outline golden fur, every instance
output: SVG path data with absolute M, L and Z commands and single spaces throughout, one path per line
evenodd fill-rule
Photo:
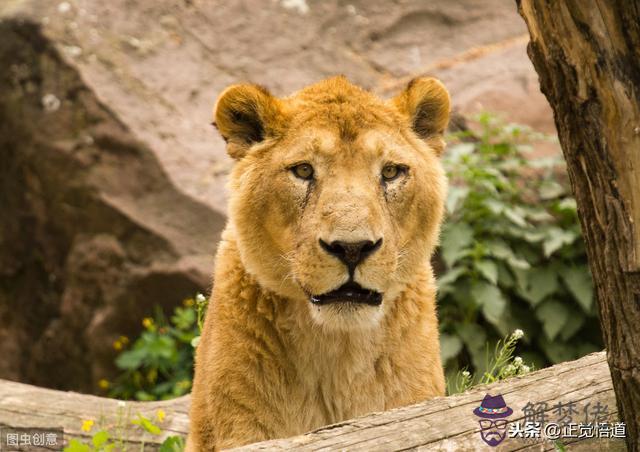
M 227 143 L 229 154 L 237 160 L 231 176 L 229 221 L 216 257 L 215 283 L 204 330 L 197 350 L 188 451 L 203 451 L 293 435 L 373 411 L 385 410 L 444 394 L 435 301 L 435 282 L 429 261 L 438 237 L 447 184 L 439 158 L 444 145 L 442 135 L 449 117 L 449 95 L 441 83 L 433 79 L 416 79 L 395 98 L 385 102 L 338 76 L 318 83 L 280 100 L 257 85 L 234 85 L 222 93 L 215 107 L 215 123 Z M 310 303 L 310 295 L 330 292 L 349 280 L 347 266 L 319 246 L 319 240 L 353 242 L 382 240 L 380 248 L 356 267 L 352 277 L 359 285 L 383 294 L 381 306 L 337 303 L 320 306 Z M 313 180 L 302 180 L 290 170 L 301 163 L 310 164 L 314 172 Z M 394 180 L 382 181 L 381 170 L 389 164 L 402 166 L 403 172 Z

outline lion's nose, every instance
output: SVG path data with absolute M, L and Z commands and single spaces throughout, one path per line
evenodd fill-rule
M 349 269 L 351 274 L 352 274 L 356 266 L 366 259 L 370 255 L 380 248 L 382 241 L 382 237 L 375 242 L 369 240 L 354 242 L 334 241 L 328 244 L 324 240 L 319 239 L 320 244 L 323 249 L 343 262 Z

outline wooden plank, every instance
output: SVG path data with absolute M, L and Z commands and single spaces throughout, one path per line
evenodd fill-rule
M 479 386 L 461 395 L 437 398 L 423 403 L 382 413 L 376 413 L 316 430 L 294 438 L 262 442 L 239 448 L 234 450 L 285 450 L 316 451 L 339 450 L 359 451 L 420 450 L 464 450 L 491 449 L 481 440 L 477 418 L 472 412 L 487 392 L 493 395 L 501 393 L 514 412 L 509 421 L 523 420 L 523 408 L 528 403 L 547 403 L 549 420 L 558 419 L 552 413 L 553 406 L 559 402 L 576 402 L 579 411 L 588 403 L 594 404 L 598 401 L 608 406 L 612 418 L 616 419 L 617 413 L 610 375 L 604 352 L 589 355 L 579 360 L 565 363 L 524 376 L 486 386 Z M 599 439 L 594 441 L 563 441 L 568 449 L 583 450 L 625 450 L 624 441 Z M 522 439 L 508 438 L 494 450 L 502 451 L 531 450 L 554 450 L 554 444 L 549 442 L 527 443 Z M 581 411 L 580 416 L 573 421 L 578 422 L 583 419 Z
M 607 405 L 612 419 L 616 419 L 617 413 L 610 375 L 604 352 L 589 355 L 579 360 L 565 363 L 520 377 L 486 386 L 479 386 L 461 395 L 438 398 L 415 405 L 381 413 L 375 413 L 326 427 L 292 438 L 262 442 L 242 447 L 235 450 L 287 450 L 316 451 L 339 450 L 359 451 L 424 450 L 491 450 L 480 440 L 478 419 L 472 413 L 486 393 L 503 395 L 507 403 L 514 411 L 509 421 L 523 420 L 523 408 L 528 402 L 547 403 L 549 420 L 557 420 L 552 407 L 559 402 L 576 402 L 579 413 L 573 421 L 583 421 L 583 409 L 586 403 Z M 63 428 L 66 438 L 89 438 L 90 434 L 81 430 L 83 420 L 95 421 L 94 432 L 100 425 L 115 434 L 123 424 L 128 424 L 140 413 L 152 419 L 160 408 L 167 414 L 161 425 L 163 435 L 140 434 L 140 430 L 130 425 L 120 436 L 134 450 L 139 450 L 143 441 L 147 450 L 153 450 L 168 435 L 187 435 L 189 396 L 161 402 L 126 402 L 123 409 L 116 400 L 69 392 L 56 391 L 13 382 L 0 380 L 0 426 L 31 428 Z M 622 440 L 564 441 L 568 449 L 581 451 L 604 450 L 626 450 Z M 509 438 L 491 451 L 554 450 L 553 443 L 527 443 L 523 440 Z

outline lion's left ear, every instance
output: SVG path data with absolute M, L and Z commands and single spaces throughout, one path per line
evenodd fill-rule
M 448 124 L 450 113 L 450 99 L 448 91 L 440 81 L 434 78 L 417 78 L 412 80 L 404 90 L 390 101 L 399 112 L 409 119 L 412 130 L 420 137 L 429 143 L 439 155 L 443 151 L 444 145 L 443 134 Z

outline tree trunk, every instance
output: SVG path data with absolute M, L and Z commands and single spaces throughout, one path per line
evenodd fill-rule
M 640 2 L 636 0 L 517 0 L 519 11 L 527 24 L 531 36 L 528 53 L 539 75 L 541 88 L 551 105 L 577 203 L 597 295 L 600 319 L 619 410 L 627 425 L 629 450 L 640 451 Z

